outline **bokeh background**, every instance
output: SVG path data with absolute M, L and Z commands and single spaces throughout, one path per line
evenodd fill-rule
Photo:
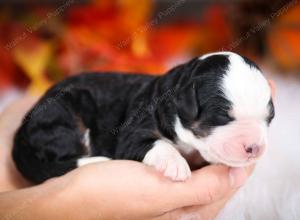
M 300 68 L 300 5 L 297 0 L 290 1 L 278 0 L 241 0 L 237 1 L 179 0 L 100 0 L 96 1 L 80 0 L 0 0 L 0 101 L 7 95 L 7 91 L 23 91 L 42 92 L 52 84 L 68 76 L 87 71 L 117 71 L 144 72 L 154 74 L 162 74 L 165 70 L 194 56 L 198 56 L 204 53 L 219 50 L 228 50 L 238 52 L 250 57 L 262 65 L 272 68 L 284 75 L 291 74 L 297 75 Z
M 277 215 L 284 213 L 286 217 L 281 219 L 300 219 L 300 191 L 299 187 L 300 177 L 300 21 L 300 0 L 220 0 L 216 1 L 202 0 L 46 0 L 0 0 L 0 111 L 11 102 L 25 93 L 42 94 L 49 86 L 66 77 L 84 72 L 103 71 L 143 72 L 151 74 L 162 74 L 168 69 L 193 57 L 208 52 L 226 50 L 240 53 L 256 61 L 267 77 L 273 79 L 277 85 L 275 104 L 276 117 L 271 126 L 270 130 L 269 165 L 262 163 L 257 169 L 264 178 L 257 178 L 257 189 L 249 188 L 249 199 L 240 200 L 241 207 L 248 207 L 251 215 L 262 216 L 254 219 L 279 219 Z M 262 191 L 264 195 L 271 194 L 266 198 L 273 201 L 261 200 Z M 266 212 L 276 216 L 266 216 Z

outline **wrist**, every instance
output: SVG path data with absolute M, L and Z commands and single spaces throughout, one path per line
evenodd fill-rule
M 85 178 L 80 171 L 76 170 L 72 171 L 64 176 L 49 180 L 49 183 L 46 182 L 45 184 L 49 184 L 48 189 L 49 193 L 47 197 L 43 202 L 41 212 L 46 213 L 50 216 L 49 213 L 55 213 L 48 219 L 73 219 L 84 220 L 99 219 L 103 220 L 112 218 L 107 218 L 107 210 L 105 210 L 105 216 L 99 209 L 103 208 L 106 204 L 100 205 L 98 204 L 101 203 L 101 198 L 97 197 L 98 193 L 96 194 L 91 188 L 90 184 L 86 184 L 87 182 L 81 180 Z
M 24 211 L 20 212 L 19 217 L 21 218 L 14 218 L 25 220 L 28 215 L 28 220 L 33 218 L 31 217 L 35 215 L 37 219 L 49 220 L 56 219 L 75 219 L 76 217 L 74 210 L 78 210 L 71 205 L 76 202 L 74 199 L 69 193 L 69 180 L 63 177 L 59 177 L 57 178 L 51 179 L 39 185 L 29 188 L 21 190 L 26 192 L 27 196 L 25 196 L 24 203 Z
M 80 219 L 84 220 L 97 219 L 105 220 L 108 219 L 112 219 L 108 216 L 110 216 L 109 206 L 111 206 L 111 202 L 106 201 L 109 197 L 106 196 L 106 192 L 101 193 L 102 185 L 97 186 L 97 189 L 94 189 L 95 185 L 87 180 L 89 178 L 85 178 L 84 173 L 81 169 L 77 170 L 77 169 L 64 176 L 68 181 L 67 187 L 63 188 L 62 192 L 54 196 L 56 200 L 62 200 L 65 205 L 64 210 L 68 210 L 69 213 L 64 215 L 70 217 L 70 219 Z M 116 212 L 113 209 L 112 212 Z

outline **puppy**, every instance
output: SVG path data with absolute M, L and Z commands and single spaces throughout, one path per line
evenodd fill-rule
M 13 158 L 19 171 L 27 178 L 36 183 L 41 183 L 49 178 L 62 175 L 75 168 L 89 163 L 111 159 L 126 159 L 140 161 L 154 167 L 168 177 L 176 181 L 183 181 L 190 177 L 191 173 L 190 167 L 200 167 L 207 163 L 220 163 L 233 167 L 242 167 L 256 162 L 265 152 L 267 144 L 267 128 L 274 116 L 274 109 L 269 85 L 259 68 L 250 60 L 232 52 L 218 52 L 204 55 L 172 69 L 163 76 L 153 76 L 137 74 L 103 73 L 86 74 L 77 76 L 64 80 L 53 87 L 46 93 L 26 116 L 14 139 Z

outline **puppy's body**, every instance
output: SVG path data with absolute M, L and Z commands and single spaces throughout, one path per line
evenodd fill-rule
M 172 126 L 176 112 L 175 107 L 167 104 L 174 99 L 176 83 L 182 84 L 186 75 L 175 71 L 167 77 L 158 77 L 143 75 L 136 75 L 108 73 L 96 74 L 85 74 L 70 78 L 58 84 L 49 90 L 25 118 L 24 122 L 15 137 L 15 144 L 13 155 L 18 168 L 24 176 L 35 182 L 41 182 L 51 177 L 61 175 L 70 170 L 76 168 L 78 159 L 87 157 L 102 156 L 114 159 L 128 159 L 142 161 L 147 151 L 151 149 L 153 143 L 164 136 L 173 141 L 176 135 Z M 83 141 L 86 134 L 87 141 Z
M 190 176 L 190 169 L 186 160 L 182 155 L 187 158 L 195 150 L 203 156 L 207 162 L 219 162 L 234 166 L 241 166 L 254 161 L 263 151 L 265 143 L 264 130 L 273 117 L 273 106 L 268 85 L 258 69 L 252 62 L 233 53 L 209 54 L 200 59 L 196 58 L 185 64 L 170 70 L 166 75 L 158 77 L 152 76 L 109 73 L 80 75 L 66 80 L 58 84 L 48 91 L 33 109 L 29 112 L 22 125 L 16 134 L 13 152 L 13 157 L 18 168 L 24 176 L 33 181 L 38 183 L 52 177 L 61 175 L 73 169 L 89 160 L 94 162 L 96 156 L 107 157 L 113 159 L 127 159 L 141 161 L 156 168 L 175 180 L 184 180 Z M 235 147 L 223 147 L 232 143 L 237 134 L 239 139 Z M 240 76 L 233 71 L 238 67 L 244 76 Z M 248 82 L 250 89 L 245 88 Z M 251 80 L 245 83 L 241 80 Z

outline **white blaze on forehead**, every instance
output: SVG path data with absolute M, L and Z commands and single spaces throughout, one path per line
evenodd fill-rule
M 263 119 L 267 116 L 268 112 L 268 103 L 270 99 L 271 95 L 271 91 L 267 81 L 259 70 L 253 67 L 246 63 L 242 57 L 236 54 L 232 53 L 228 56 L 230 62 L 222 83 L 223 91 L 227 99 L 229 99 L 232 103 L 232 115 L 237 119 L 251 118 L 258 119 Z

